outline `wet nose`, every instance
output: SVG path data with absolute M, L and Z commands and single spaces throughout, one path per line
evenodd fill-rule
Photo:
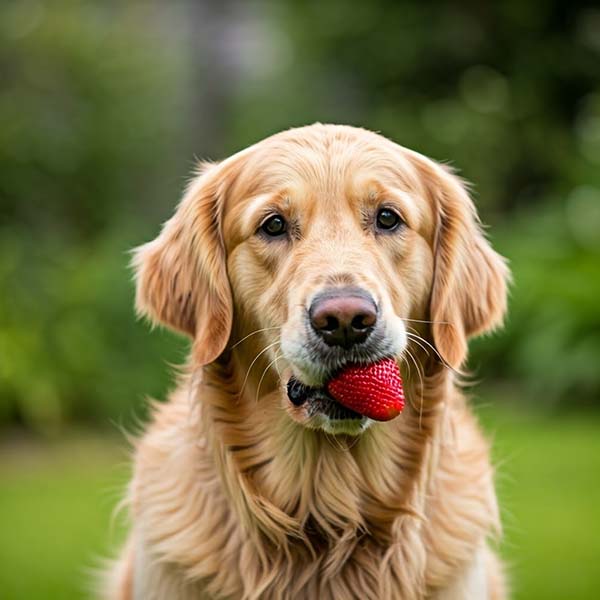
M 327 344 L 331 346 L 340 346 L 347 349 L 354 345 L 365 341 L 376 324 L 377 318 L 377 307 L 371 295 L 367 292 L 359 288 L 339 288 L 323 291 L 314 298 L 309 310 L 309 317 L 312 328 L 323 340 Z

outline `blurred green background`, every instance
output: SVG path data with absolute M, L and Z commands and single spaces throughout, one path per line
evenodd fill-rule
M 145 396 L 163 397 L 170 384 L 172 368 L 186 357 L 186 341 L 135 321 L 128 249 L 152 238 L 173 209 L 197 158 L 218 159 L 283 128 L 319 121 L 362 125 L 455 167 L 473 184 L 476 201 L 495 247 L 510 260 L 515 279 L 506 331 L 474 343 L 471 366 L 480 384 L 473 392 L 484 424 L 494 439 L 506 536 L 501 549 L 510 566 L 515 599 L 600 598 L 600 229 L 600 10 L 596 2 L 512 1 L 498 3 L 390 0 L 350 3 L 339 0 L 173 1 L 22 0 L 0 3 L 0 562 L 1 598 L 81 598 L 89 570 L 121 535 L 118 521 L 110 532 L 110 515 L 128 475 L 123 429 L 133 430 L 145 414 Z

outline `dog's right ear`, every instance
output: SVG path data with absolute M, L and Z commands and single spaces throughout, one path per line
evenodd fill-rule
M 212 362 L 223 352 L 230 335 L 233 314 L 232 297 L 226 267 L 226 256 L 221 230 L 224 197 L 231 181 L 233 169 L 230 159 L 224 163 L 207 167 L 190 184 L 173 217 L 165 223 L 160 235 L 154 240 L 134 250 L 133 266 L 136 277 L 136 307 L 138 314 L 148 317 L 151 321 L 165 325 L 194 339 L 192 356 L 195 363 L 203 365 Z
M 446 363 L 458 370 L 467 358 L 467 343 L 469 338 L 492 330 L 501 324 L 507 307 L 507 286 L 511 278 L 505 259 L 495 252 L 484 235 L 473 203 L 463 183 L 447 168 L 440 165 L 430 165 L 427 183 L 436 206 L 438 223 L 435 257 L 434 280 L 430 303 L 433 339 L 437 350 Z

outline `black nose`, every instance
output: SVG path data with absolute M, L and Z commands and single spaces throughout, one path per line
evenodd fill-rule
M 340 346 L 347 349 L 354 345 L 365 341 L 376 324 L 377 318 L 377 307 L 371 295 L 359 288 L 332 288 L 317 295 L 313 301 L 309 310 L 309 319 L 313 329 L 329 346 Z

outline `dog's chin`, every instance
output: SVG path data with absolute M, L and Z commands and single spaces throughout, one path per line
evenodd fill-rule
M 328 434 L 358 436 L 371 426 L 373 420 L 344 406 L 331 397 L 323 387 L 316 388 L 307 386 L 304 382 L 293 376 L 286 382 L 288 412 L 294 421 L 309 429 L 322 431 Z
M 368 429 L 373 423 L 372 419 L 365 417 L 349 419 L 333 419 L 323 413 L 318 413 L 309 419 L 305 426 L 311 429 L 316 429 L 321 430 L 328 434 L 358 436 Z

